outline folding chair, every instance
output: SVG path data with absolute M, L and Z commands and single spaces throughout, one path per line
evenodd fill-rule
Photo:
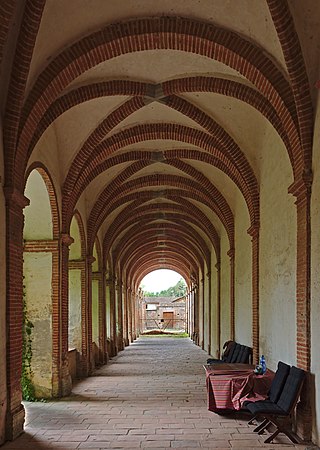
M 269 443 L 281 432 L 285 434 L 293 443 L 299 443 L 299 442 L 294 435 L 291 430 L 285 429 L 283 425 L 280 423 L 278 418 L 290 417 L 292 414 L 298 401 L 305 377 L 305 371 L 294 366 L 292 366 L 287 377 L 279 398 L 277 402 L 274 402 L 269 399 L 256 402 L 247 402 L 245 407 L 255 416 L 263 417 L 263 422 L 255 430 L 261 435 L 266 428 L 271 423 L 277 428 L 272 435 L 267 438 L 264 442 Z
M 274 403 L 278 401 L 289 373 L 290 369 L 289 365 L 279 360 L 275 375 L 272 381 L 268 395 L 268 400 Z M 253 430 L 257 432 L 263 427 L 265 420 L 259 425 Z M 248 424 L 251 424 L 257 419 L 256 415 L 249 420 Z M 243 407 L 245 407 L 251 402 L 245 402 Z M 267 422 L 269 423 L 269 419 Z

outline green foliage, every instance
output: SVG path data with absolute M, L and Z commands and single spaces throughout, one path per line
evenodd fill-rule
M 23 301 L 23 329 L 22 368 L 21 384 L 22 390 L 22 396 L 24 400 L 32 401 L 36 401 L 35 394 L 35 389 L 33 384 L 31 380 L 33 375 L 31 367 L 32 353 L 32 330 L 34 327 L 33 323 L 28 319 L 27 308 L 26 303 L 25 292 L 24 290 Z
M 145 297 L 172 297 L 176 298 L 181 297 L 185 295 L 187 290 L 187 287 L 183 279 L 181 278 L 176 285 L 160 292 L 155 292 L 157 293 L 151 292 L 144 292 Z

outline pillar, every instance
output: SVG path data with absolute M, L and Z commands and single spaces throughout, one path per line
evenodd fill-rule
M 23 432 L 23 427 L 25 414 L 23 405 L 21 403 L 22 399 L 21 386 L 22 343 L 23 301 L 23 231 L 24 221 L 23 208 L 29 204 L 29 200 L 24 195 L 14 188 L 4 188 L 6 203 L 6 246 L 7 284 L 6 288 L 7 306 L 7 400 L 6 423 L 6 440 L 13 440 Z
M 259 224 L 254 224 L 248 229 L 248 233 L 252 239 L 252 334 L 253 360 L 253 364 L 257 364 L 259 360 Z

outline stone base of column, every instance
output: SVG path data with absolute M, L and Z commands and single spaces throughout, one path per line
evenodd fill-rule
M 66 361 L 63 365 L 61 372 L 61 397 L 67 396 L 70 395 L 70 394 L 72 390 L 72 380 L 69 370 L 68 362 Z
M 23 405 L 21 404 L 16 410 L 7 412 L 6 419 L 6 440 L 10 440 L 11 441 L 15 439 L 20 435 L 22 434 L 24 425 L 25 417 L 25 411 Z
M 124 340 L 124 344 L 125 346 L 129 346 L 130 343 L 128 338 L 125 338 Z

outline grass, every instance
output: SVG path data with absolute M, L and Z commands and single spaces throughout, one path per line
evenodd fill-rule
M 162 332 L 159 330 L 150 330 L 149 332 L 141 333 L 139 337 L 150 337 L 161 338 L 159 337 L 168 338 L 168 337 L 175 338 L 186 338 L 191 337 L 185 332 L 169 332 L 171 331 L 166 332 Z

